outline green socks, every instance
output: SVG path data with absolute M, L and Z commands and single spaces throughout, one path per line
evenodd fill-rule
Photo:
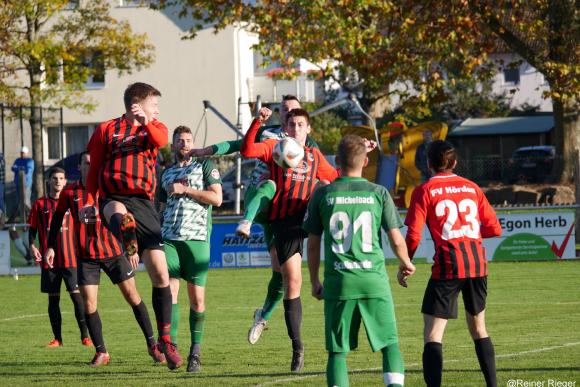
M 275 194 L 276 187 L 274 181 L 268 180 L 262 183 L 257 187 L 254 195 L 250 197 L 246 198 L 245 211 L 243 219 L 248 221 L 253 222 L 258 213 L 264 209 L 269 205 Z
M 179 322 L 180 316 L 179 305 L 177 304 L 172 304 L 171 321 L 171 327 L 170 332 L 171 342 L 177 344 L 177 337 Z
M 404 362 L 397 342 L 384 348 L 381 351 L 383 355 L 383 368 L 384 382 L 385 386 L 391 386 L 402 387 L 404 384 Z
M 261 315 L 264 320 L 268 321 L 273 313 L 275 309 L 282 299 L 284 294 L 282 274 L 278 272 L 272 271 L 272 276 L 268 285 L 268 292 L 262 308 L 262 313 Z
M 329 352 L 328 357 L 327 368 L 326 372 L 327 378 L 327 385 L 330 387 L 336 386 L 339 387 L 345 387 L 349 386 L 348 372 L 347 368 L 346 357 L 346 353 Z
M 190 309 L 189 317 L 189 321 L 191 337 L 191 345 L 197 344 L 201 344 L 203 340 L 204 329 L 205 317 L 205 312 L 197 312 L 192 309 Z

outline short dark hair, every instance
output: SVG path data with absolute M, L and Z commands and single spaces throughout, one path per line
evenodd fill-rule
M 299 99 L 296 96 L 292 95 L 284 95 L 282 99 L 282 102 L 291 100 L 298 101 L 296 102 L 300 103 Z
M 181 125 L 177 127 L 174 130 L 172 137 L 173 140 L 177 134 L 188 133 L 193 135 L 193 134 L 190 128 L 186 126 Z
M 139 103 L 151 96 L 161 96 L 160 91 L 148 84 L 140 82 L 137 82 L 132 84 L 127 87 L 124 93 L 124 101 L 125 109 L 129 110 L 132 105 L 136 103 Z
M 366 147 L 363 138 L 357 135 L 351 134 L 346 134 L 341 140 L 338 146 L 336 157 L 341 169 L 352 169 L 361 167 L 364 163 L 366 157 Z
M 286 116 L 286 123 L 288 122 L 290 118 L 295 117 L 301 116 L 306 118 L 308 124 L 310 124 L 310 117 L 307 111 L 303 109 L 299 108 L 298 109 L 294 109 L 288 112 Z
M 438 172 L 447 171 L 453 170 L 457 157 L 456 151 L 454 146 L 450 142 L 441 140 L 437 140 L 432 142 L 428 145 L 427 152 L 428 159 L 431 166 L 434 170 Z
M 66 177 L 66 173 L 64 169 L 59 167 L 52 167 L 49 171 L 49 176 L 48 174 L 49 179 L 53 177 L 54 174 L 59 173 L 65 174 L 65 178 Z

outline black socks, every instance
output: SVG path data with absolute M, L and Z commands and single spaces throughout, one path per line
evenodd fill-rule
M 491 339 L 488 337 L 480 339 L 474 340 L 476 354 L 479 361 L 480 367 L 482 372 L 484 376 L 488 387 L 497 387 L 496 372 L 495 357 L 495 353 L 493 345 Z
M 422 357 L 423 363 L 423 372 L 425 384 L 429 387 L 437 387 L 441 386 L 443 362 L 442 347 L 442 343 L 433 342 L 429 342 L 425 344 Z
M 294 351 L 301 351 L 303 348 L 300 335 L 300 328 L 302 317 L 302 307 L 300 297 L 296 297 L 298 298 L 283 301 L 284 307 L 285 322 L 287 327 L 288 335 L 292 341 L 292 347 Z
M 141 303 L 132 307 L 135 318 L 139 325 L 146 339 L 148 347 L 152 347 L 155 343 L 153 330 L 147 308 L 142 300 Z
M 62 343 L 62 330 L 61 332 L 62 320 L 61 313 L 59 305 L 60 299 L 60 295 L 54 296 L 49 295 L 48 300 L 49 301 L 48 306 L 48 312 L 51 325 L 54 336 L 54 338 Z
M 97 310 L 94 313 L 86 315 L 88 328 L 94 345 L 97 352 L 106 353 L 106 349 L 103 337 L 102 330 L 102 323 Z

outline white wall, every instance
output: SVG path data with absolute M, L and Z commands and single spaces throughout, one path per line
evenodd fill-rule
M 493 92 L 500 95 L 505 94 L 511 98 L 510 106 L 515 109 L 520 107 L 525 104 L 533 106 L 539 106 L 539 111 L 548 112 L 552 111 L 552 100 L 542 98 L 542 93 L 550 88 L 544 78 L 544 76 L 528 63 L 524 61 L 519 67 L 520 83 L 517 85 L 505 81 L 503 71 L 499 71 L 494 78 L 493 88 Z M 501 59 L 506 66 L 515 61 L 519 58 L 512 54 L 496 54 L 490 59 L 499 63 Z
M 107 71 L 104 87 L 88 90 L 85 95 L 94 99 L 99 104 L 93 113 L 86 115 L 67 109 L 64 113 L 65 124 L 93 124 L 117 117 L 124 113 L 123 92 L 130 83 L 141 81 L 152 84 L 161 91 L 159 119 L 167 125 L 171 132 L 177 125 L 186 125 L 195 131 L 203 113 L 203 100 L 208 100 L 225 116 L 235 124 L 237 119 L 237 100 L 240 95 L 243 101 L 247 101 L 247 85 L 246 78 L 253 75 L 253 54 L 249 48 L 255 39 L 243 31 L 237 31 L 233 26 L 215 35 L 210 27 L 200 32 L 194 40 L 181 40 L 188 24 L 171 15 L 169 11 L 161 12 L 139 7 L 114 7 L 111 12 L 114 18 L 129 20 L 135 33 L 147 33 L 150 41 L 155 47 L 155 63 L 150 67 L 130 75 L 118 77 L 115 71 Z M 212 113 L 208 112 L 208 130 L 202 120 L 196 142 L 200 146 L 226 140 L 235 139 L 235 134 L 229 129 Z M 250 113 L 247 105 L 244 109 L 244 127 L 250 123 Z

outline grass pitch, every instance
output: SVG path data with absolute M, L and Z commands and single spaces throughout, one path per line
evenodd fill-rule
M 289 369 L 291 352 L 281 307 L 276 311 L 260 341 L 252 346 L 246 340 L 254 309 L 262 304 L 269 275 L 269 269 L 211 270 L 208 278 L 206 330 L 202 351 L 202 373 L 189 375 L 184 369 L 170 371 L 163 366 L 154 366 L 146 351 L 145 343 L 131 310 L 115 287 L 103 276 L 99 308 L 111 364 L 93 370 L 85 364 L 93 357 L 93 350 L 81 346 L 71 303 L 66 292 L 62 298 L 64 348 L 46 349 L 45 345 L 52 338 L 47 312 L 47 297 L 39 292 L 39 276 L 21 276 L 17 282 L 11 277 L 0 277 L 0 291 L 3 296 L 0 311 L 0 375 L 3 385 L 58 385 L 62 386 L 97 385 L 164 385 L 237 386 L 273 385 L 288 386 L 325 386 L 326 354 L 324 344 L 322 303 L 311 298 L 307 272 L 304 268 L 303 311 L 303 339 L 306 350 L 305 371 L 300 374 L 290 374 Z M 544 381 L 543 386 L 550 386 L 550 381 L 577 382 L 567 386 L 580 385 L 580 261 L 566 262 L 491 263 L 487 315 L 488 329 L 495 345 L 499 386 L 515 386 L 510 380 L 525 382 Z M 428 264 L 418 264 L 418 272 L 410 281 L 410 288 L 404 289 L 395 284 L 395 267 L 388 266 L 395 301 L 401 348 L 406 364 L 406 386 L 423 386 L 421 366 L 422 340 L 422 318 L 420 304 L 430 271 Z M 463 316 L 449 322 L 444 341 L 444 365 L 443 386 L 479 386 L 484 384 Z M 381 356 L 371 352 L 363 330 L 359 348 L 347 357 L 351 386 L 382 386 Z M 185 288 L 182 284 L 179 342 L 182 355 L 186 356 L 189 346 L 188 309 Z M 150 299 L 150 282 L 144 272 L 137 276 L 138 287 L 154 320 Z

